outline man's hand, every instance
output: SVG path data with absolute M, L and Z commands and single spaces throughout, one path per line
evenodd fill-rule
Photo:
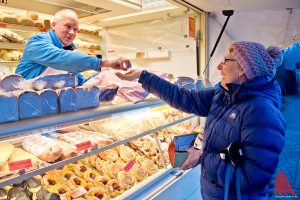
M 129 69 L 126 73 L 116 72 L 116 74 L 120 79 L 125 80 L 131 81 L 134 80 L 139 79 L 139 78 L 141 74 L 142 70 L 138 69 Z
M 111 60 L 102 60 L 101 69 L 102 67 L 107 68 L 111 68 L 119 70 L 129 70 L 127 69 L 131 68 L 131 64 L 130 60 L 120 57 L 121 58 L 119 58 L 115 60 L 109 61 Z
M 188 157 L 181 167 L 177 168 L 180 170 L 184 170 L 192 168 L 196 166 L 200 163 L 200 158 L 202 154 L 202 150 L 194 149 L 196 148 L 192 147 L 188 149 L 187 148 L 188 156 Z

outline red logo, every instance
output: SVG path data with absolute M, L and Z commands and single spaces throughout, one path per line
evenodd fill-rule
M 293 197 L 297 198 L 297 194 L 295 193 L 291 187 L 290 183 L 283 171 L 280 171 L 277 176 L 276 179 L 275 185 L 275 189 L 276 197 Z

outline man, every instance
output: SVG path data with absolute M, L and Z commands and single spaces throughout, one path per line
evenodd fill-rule
M 125 70 L 131 67 L 130 61 L 122 58 L 112 61 L 99 59 L 95 56 L 91 56 L 78 52 L 72 52 L 77 47 L 72 43 L 76 36 L 79 24 L 78 18 L 75 12 L 71 10 L 65 9 L 57 12 L 55 15 L 51 25 L 52 29 L 47 33 L 39 33 L 30 38 L 24 50 L 23 56 L 19 64 L 16 69 L 16 74 L 20 74 L 26 79 L 31 79 L 40 76 L 50 74 L 67 73 L 65 72 L 75 73 L 78 78 L 78 85 L 82 85 L 86 80 L 79 72 L 90 70 L 100 71 L 102 67 L 108 67 L 116 69 L 123 69 Z

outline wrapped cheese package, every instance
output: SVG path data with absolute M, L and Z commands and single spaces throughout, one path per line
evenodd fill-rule
M 76 103 L 77 109 L 82 109 L 86 108 L 97 107 L 99 104 L 99 100 L 100 90 L 98 87 L 94 86 L 88 88 L 82 87 L 77 87 L 76 90 Z
M 26 119 L 41 116 L 43 116 L 42 108 L 41 99 L 40 95 L 37 92 L 33 91 L 25 91 L 21 93 L 19 97 L 19 113 L 20 119 Z
M 0 123 L 10 122 L 14 121 L 18 121 L 19 119 L 18 103 L 18 99 L 16 95 L 14 93 L 10 92 L 0 92 Z
M 72 88 L 64 88 L 59 91 L 59 104 L 60 112 L 62 113 L 75 111 L 77 110 L 76 99 L 76 94 L 74 89 Z
M 49 90 L 44 90 L 44 91 L 40 93 L 41 101 L 42 113 L 45 115 L 53 114 L 57 114 L 59 111 L 58 100 L 58 96 L 56 92 L 54 90 L 48 89 Z

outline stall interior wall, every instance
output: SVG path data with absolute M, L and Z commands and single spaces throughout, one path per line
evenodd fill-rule
M 216 67 L 224 57 L 226 49 L 233 41 L 255 41 L 261 43 L 267 47 L 271 45 L 281 47 L 279 48 L 284 48 L 295 42 L 300 40 L 300 9 L 287 9 L 285 10 L 281 10 L 249 11 L 235 11 L 231 17 L 213 57 L 212 58 L 209 67 L 209 79 L 214 84 L 220 80 L 220 74 Z M 221 12 L 217 12 L 213 13 L 210 13 L 208 19 L 208 38 L 209 52 L 211 51 L 226 18 Z M 286 68 L 295 69 L 295 63 L 290 63 L 291 59 L 285 63 Z
M 113 58 L 121 56 L 131 59 L 133 66 L 144 68 L 149 70 L 160 71 L 171 73 L 175 76 L 185 76 L 196 77 L 197 72 L 196 55 L 196 42 L 194 38 L 188 36 L 188 15 L 182 15 L 184 16 L 170 17 L 144 22 L 110 28 L 106 31 L 107 58 Z M 196 21 L 198 21 L 196 16 Z

